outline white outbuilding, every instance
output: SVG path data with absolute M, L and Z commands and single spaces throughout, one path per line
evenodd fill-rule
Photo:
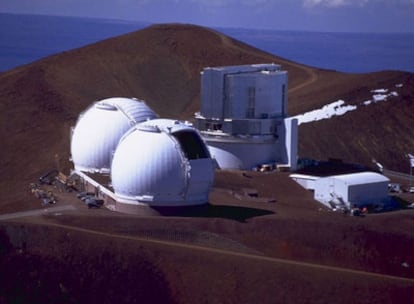
M 361 173 L 356 173 L 324 177 L 318 179 L 314 181 L 314 198 L 330 208 L 340 207 L 349 209 L 355 206 L 360 208 L 362 207 L 380 205 L 387 202 L 388 198 L 388 189 L 389 179 L 383 175 L 373 172 L 359 172 Z
M 116 148 L 121 137 L 133 126 L 141 122 L 152 119 L 157 118 L 156 113 L 151 109 L 141 100 L 133 98 L 126 98 L 114 97 L 95 102 L 80 115 L 75 127 L 72 129 L 71 140 L 71 157 L 74 164 L 75 170 L 80 171 L 94 173 L 109 173 L 112 155 Z
M 161 207 L 194 206 L 208 203 L 209 193 L 213 183 L 215 166 L 208 149 L 199 133 L 191 124 L 169 119 L 156 119 L 141 123 L 131 128 L 121 139 L 113 157 L 111 169 L 111 176 L 112 184 L 117 200 L 116 209 L 120 211 L 130 210 L 138 206 Z

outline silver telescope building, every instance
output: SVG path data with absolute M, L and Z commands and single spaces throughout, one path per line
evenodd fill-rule
M 255 64 L 249 65 L 214 67 L 209 67 L 204 69 L 201 74 L 201 111 L 195 115 L 195 125 L 200 131 L 219 167 L 223 169 L 254 169 L 266 164 L 270 164 L 295 170 L 297 160 L 297 120 L 287 116 L 287 92 L 288 76 L 286 71 L 281 70 L 280 65 L 272 64 Z

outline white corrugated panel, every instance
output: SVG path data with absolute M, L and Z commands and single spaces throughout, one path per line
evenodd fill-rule
M 95 103 L 81 114 L 73 131 L 71 142 L 71 154 L 75 169 L 82 171 L 94 171 L 105 172 L 109 171 L 112 155 L 120 139 L 123 135 L 131 126 L 148 119 L 154 119 L 157 115 L 143 102 L 135 99 L 121 98 L 110 98 Z
M 136 124 L 144 121 L 156 118 L 157 116 L 153 110 L 146 105 L 146 103 L 140 100 L 133 98 L 132 99 L 126 98 L 121 98 L 111 98 L 100 102 L 103 103 L 110 102 L 110 104 L 115 105 L 123 114 L 127 116 L 127 118 Z

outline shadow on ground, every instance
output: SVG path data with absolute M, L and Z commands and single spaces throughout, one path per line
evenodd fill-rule
M 215 205 L 207 204 L 207 205 L 191 207 L 191 208 L 186 207 L 184 208 L 154 208 L 160 215 L 169 216 L 197 217 L 200 218 L 223 218 L 233 220 L 240 222 L 244 222 L 249 219 L 255 217 L 269 215 L 274 214 L 273 211 L 255 208 L 243 207 L 237 206 Z

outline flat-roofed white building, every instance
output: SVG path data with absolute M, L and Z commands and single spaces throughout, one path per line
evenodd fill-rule
M 358 207 L 381 205 L 388 201 L 388 185 L 390 180 L 383 175 L 373 172 L 359 172 L 361 173 L 344 174 L 318 178 L 314 183 L 314 198 L 329 207 L 334 207 L 338 206 L 347 208 Z

